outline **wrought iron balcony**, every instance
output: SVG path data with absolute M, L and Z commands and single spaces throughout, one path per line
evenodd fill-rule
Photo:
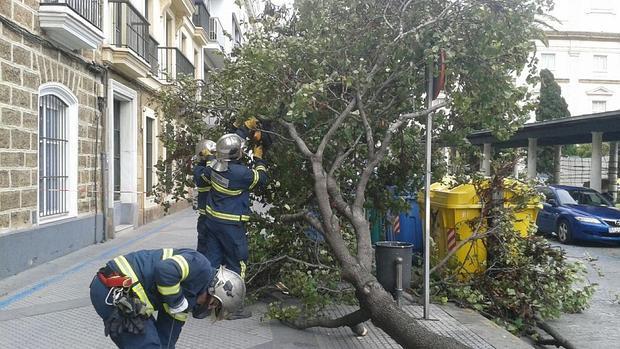
M 101 29 L 101 4 L 100 0 L 41 0 L 40 2 L 42 6 L 53 5 L 63 5 L 68 7 L 87 21 L 92 24 L 97 28 Z
M 177 78 L 182 74 L 187 75 L 194 76 L 194 66 L 177 47 L 159 47 L 159 66 L 160 70 L 159 75 L 160 79 L 170 81 Z
M 44 29 L 49 37 L 61 45 L 71 49 L 88 48 L 94 49 L 102 43 L 103 39 L 102 25 L 101 0 L 40 0 L 39 15 L 39 23 L 41 28 Z
M 209 24 L 210 14 L 205 4 L 202 0 L 195 0 L 195 11 L 192 18 L 193 22 L 196 27 L 201 27 L 206 32 L 208 32 Z
M 159 62 L 158 53 L 159 43 L 151 36 L 149 36 L 148 57 L 147 61 L 150 63 L 151 70 L 150 70 L 152 75 L 156 77 L 158 77 L 159 73 Z
M 150 43 L 149 28 L 150 24 L 130 3 L 122 0 L 109 0 L 110 8 L 110 14 L 112 22 L 112 33 L 111 44 L 115 46 L 128 48 L 146 61 L 150 63 L 149 51 Z

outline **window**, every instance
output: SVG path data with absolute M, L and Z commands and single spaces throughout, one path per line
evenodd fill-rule
M 145 180 L 146 184 L 146 196 L 152 196 L 153 180 L 153 129 L 154 119 L 147 117 L 146 120 L 146 164 L 145 168 L 146 172 L 146 176 Z
M 605 112 L 606 110 L 606 101 L 593 101 L 592 104 L 592 112 L 594 113 L 598 113 Z
M 67 158 L 68 149 L 67 120 L 67 106 L 61 99 L 54 95 L 47 95 L 40 98 L 39 116 L 39 216 L 44 217 L 68 213 L 67 202 L 68 179 Z
M 49 221 L 77 215 L 77 146 L 77 115 L 77 99 L 65 86 L 55 83 L 48 83 L 41 86 L 39 93 L 38 162 L 38 212 L 39 222 Z
M 121 102 L 117 100 L 114 100 L 113 121 L 113 155 L 114 177 L 114 201 L 120 200 L 121 188 L 121 137 L 120 139 L 121 131 Z
M 593 60 L 593 70 L 596 72 L 606 72 L 607 70 L 607 56 L 605 55 L 594 55 Z
M 181 34 L 181 46 L 180 48 L 183 54 L 184 54 L 188 51 L 186 51 L 187 45 L 187 39 L 185 35 L 183 34 Z
M 555 54 L 541 54 L 541 68 L 551 70 L 555 70 Z
M 233 12 L 232 17 L 232 36 L 234 40 L 234 44 L 239 45 L 241 44 L 242 39 L 242 35 L 235 15 Z

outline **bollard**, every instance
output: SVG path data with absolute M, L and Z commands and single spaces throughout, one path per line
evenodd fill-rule
M 395 294 L 398 307 L 401 308 L 401 300 L 403 289 L 403 274 L 402 276 L 403 268 L 403 260 L 401 257 L 397 257 L 395 261 L 396 273 L 396 277 Z

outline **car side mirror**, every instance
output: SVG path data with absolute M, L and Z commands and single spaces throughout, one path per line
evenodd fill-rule
M 558 205 L 557 201 L 554 199 L 550 199 L 546 202 L 553 207 L 557 207 Z

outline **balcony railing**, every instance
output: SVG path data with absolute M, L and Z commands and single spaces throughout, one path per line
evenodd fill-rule
M 150 63 L 151 69 L 151 73 L 152 75 L 157 77 L 159 73 L 159 66 L 158 51 L 159 43 L 151 36 L 149 36 L 148 57 L 147 61 Z
M 202 0 L 195 0 L 195 11 L 192 18 L 193 22 L 196 27 L 201 27 L 207 32 L 209 27 L 209 23 L 210 15 L 207 8 L 205 4 Z
M 225 38 L 220 20 L 216 17 L 211 17 L 209 20 L 209 41 L 218 43 L 222 48 L 225 46 Z
M 101 29 L 101 0 L 40 0 L 41 5 L 64 5 L 72 9 L 76 13 L 99 29 Z
M 177 47 L 159 47 L 159 66 L 160 70 L 159 75 L 160 79 L 170 81 L 178 77 L 182 74 L 193 76 L 194 74 L 194 66 Z
M 139 56 L 151 64 L 151 58 L 149 53 L 151 50 L 151 39 L 149 35 L 149 22 L 128 2 L 120 0 L 109 0 L 110 10 L 110 14 L 112 22 L 113 35 L 111 44 L 115 46 L 128 48 L 134 52 Z

